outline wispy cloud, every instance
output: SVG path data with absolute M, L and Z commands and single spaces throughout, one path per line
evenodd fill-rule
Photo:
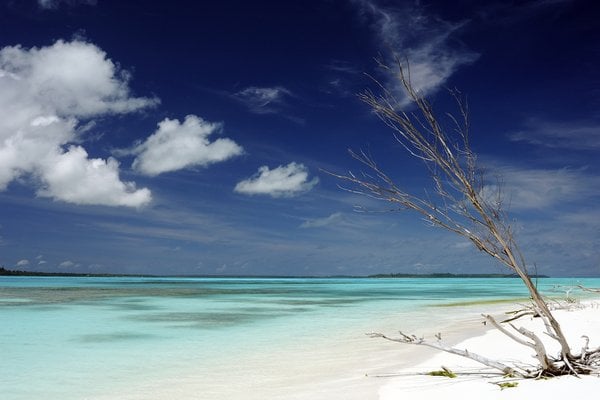
M 578 150 L 586 150 L 595 151 L 600 148 L 600 123 L 596 123 L 576 122 L 575 123 L 542 121 L 534 119 L 527 121 L 524 128 L 509 135 L 509 138 L 514 141 L 518 141 L 551 148 Z
M 523 220 L 517 239 L 526 256 L 527 261 L 532 265 L 536 265 L 541 273 L 546 273 L 565 276 L 597 275 L 600 271 L 598 260 L 600 256 L 600 246 L 598 224 L 600 220 L 600 215 L 596 210 L 588 208 L 571 211 L 563 211 L 552 213 L 547 213 L 541 218 Z
M 101 49 L 92 44 L 76 40 L 69 42 L 60 40 L 47 47 L 26 49 L 20 46 L 11 46 L 0 49 L 0 107 L 3 117 L 0 121 L 0 191 L 6 189 L 9 183 L 25 175 L 33 176 L 38 183 L 37 195 L 76 204 L 140 207 L 150 202 L 151 194 L 147 188 L 137 189 L 134 183 L 121 181 L 119 177 L 119 163 L 114 159 L 91 158 L 83 147 L 75 144 L 80 141 L 79 121 L 110 115 L 129 113 L 157 105 L 158 99 L 131 96 L 128 84 L 130 74 L 118 68 Z
M 61 262 L 60 262 L 58 266 L 60 268 L 72 268 L 76 266 L 77 264 L 74 262 L 70 260 L 66 260 Z
M 354 96 L 359 90 L 358 82 L 364 83 L 364 78 L 361 74 L 365 70 L 352 63 L 346 61 L 333 59 L 330 63 L 324 66 L 324 85 L 322 85 L 321 90 L 326 93 L 333 94 L 344 97 Z
M 311 219 L 307 220 L 300 225 L 300 228 L 318 228 L 328 226 L 336 223 L 343 219 L 343 214 L 339 212 L 335 213 L 330 215 L 326 217 L 322 218 Z
M 239 193 L 251 195 L 268 195 L 272 197 L 293 197 L 308 191 L 312 189 L 319 181 L 316 177 L 309 181 L 309 170 L 302 164 L 293 162 L 284 166 L 279 166 L 271 170 L 268 166 L 264 166 L 260 167 L 257 173 L 251 177 L 238 183 L 234 190 Z
M 565 223 L 581 226 L 586 226 L 592 228 L 596 230 L 600 230 L 600 211 L 596 208 L 584 208 L 573 212 L 574 211 L 562 213 L 559 217 L 559 220 Z
M 17 267 L 27 267 L 30 263 L 31 262 L 27 259 L 20 259 L 16 264 Z
M 286 106 L 288 98 L 292 97 L 292 92 L 285 88 L 280 86 L 270 87 L 261 87 L 251 86 L 232 94 L 232 97 L 244 104 L 252 112 L 258 114 L 272 114 L 281 112 L 284 107 Z
M 96 5 L 98 0 L 37 0 L 38 5 L 40 8 L 49 10 L 56 9 L 62 4 L 65 4 L 69 6 L 73 6 L 81 4 L 86 5 Z
M 418 3 L 406 3 L 398 7 L 384 6 L 373 0 L 353 0 L 364 20 L 369 23 L 380 44 L 380 51 L 387 55 L 385 62 L 393 63 L 392 56 L 397 55 L 402 59 L 408 60 L 410 67 L 410 79 L 414 87 L 425 95 L 433 93 L 445 84 L 450 77 L 459 67 L 473 62 L 478 58 L 477 54 L 458 44 L 456 40 L 451 40 L 459 29 L 463 27 L 464 22 L 452 23 L 428 14 Z M 400 105 L 405 104 L 409 101 L 402 95 L 398 93 Z M 397 80 L 394 75 L 387 78 L 394 84 Z M 390 50 L 395 54 L 388 54 Z
M 510 209 L 517 211 L 534 209 L 550 211 L 556 207 L 588 201 L 600 197 L 600 177 L 590 174 L 584 169 L 571 169 L 567 168 L 555 169 L 536 169 L 504 165 L 497 165 L 492 169 L 497 172 L 502 182 L 502 190 L 510 205 Z M 498 188 L 493 182 L 487 189 L 493 191 Z
M 220 132 L 223 124 L 208 122 L 194 115 L 188 115 L 182 124 L 177 120 L 165 119 L 158 124 L 158 129 L 143 142 L 135 146 L 129 152 L 137 155 L 132 168 L 146 175 L 155 176 L 162 173 L 174 171 L 195 166 L 206 166 L 210 164 L 221 162 L 243 153 L 242 147 L 229 138 L 219 138 L 211 142 L 209 138 L 212 134 Z
M 362 72 L 356 65 L 347 61 L 334 59 L 328 64 L 324 67 L 328 70 L 341 73 L 354 75 L 359 74 Z

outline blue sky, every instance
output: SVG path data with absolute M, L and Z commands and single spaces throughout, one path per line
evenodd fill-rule
M 271 1 L 203 1 L 13 0 L 0 2 L 0 266 L 27 270 L 167 274 L 279 275 L 360 275 L 395 272 L 507 272 L 456 236 L 424 225 L 417 215 L 387 211 L 390 206 L 339 190 L 337 180 L 322 171 L 360 171 L 346 149 L 367 149 L 402 186 L 421 194 L 429 184 L 420 164 L 404 153 L 386 128 L 355 95 L 372 85 L 367 73 L 394 89 L 398 82 L 377 68 L 374 57 L 390 60 L 394 53 L 410 59 L 413 83 L 428 96 L 440 114 L 456 111 L 446 88 L 457 88 L 468 98 L 472 122 L 472 145 L 489 175 L 503 177 L 511 213 L 526 260 L 541 273 L 558 276 L 600 276 L 600 183 L 598 154 L 600 149 L 600 8 L 591 1 L 565 0 L 511 1 L 377 1 L 373 0 Z M 356 204 L 371 212 L 354 212 Z

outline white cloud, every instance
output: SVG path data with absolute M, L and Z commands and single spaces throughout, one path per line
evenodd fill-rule
M 280 166 L 272 170 L 267 166 L 261 166 L 256 174 L 250 178 L 242 181 L 237 184 L 234 190 L 239 193 L 252 195 L 257 194 L 269 195 L 273 197 L 292 197 L 310 190 L 320 181 L 316 177 L 308 182 L 309 174 L 308 169 L 302 164 L 293 162 L 285 166 Z
M 46 162 L 47 168 L 44 172 L 43 180 L 46 184 L 38 191 L 38 195 L 45 197 L 50 197 L 77 204 L 101 204 L 113 206 L 124 206 L 135 207 L 147 203 L 151 197 L 150 191 L 145 188 L 136 190 L 134 183 L 120 181 L 118 174 L 119 163 L 113 157 L 107 160 L 99 159 L 89 159 L 86 151 L 81 146 L 72 146 L 65 152 L 58 155 L 50 155 L 53 159 Z
M 307 220 L 300 225 L 300 228 L 317 228 L 327 226 L 339 222 L 343 217 L 342 213 L 337 212 L 337 213 L 332 214 L 327 217 Z
M 27 259 L 23 259 L 19 261 L 16 264 L 17 267 L 24 267 L 29 265 L 30 263 L 31 262 Z
M 159 123 L 157 131 L 136 147 L 131 152 L 137 155 L 132 167 L 146 175 L 155 176 L 162 173 L 174 171 L 194 166 L 204 166 L 223 161 L 243 153 L 243 148 L 229 138 L 220 138 L 210 142 L 208 137 L 212 134 L 221 130 L 222 124 L 208 122 L 194 115 L 188 115 L 182 124 L 177 120 L 166 119 Z
M 372 0 L 354 0 L 361 14 L 370 24 L 382 46 L 382 51 L 391 50 L 400 57 L 408 60 L 410 67 L 410 79 L 414 88 L 421 91 L 423 95 L 431 94 L 443 86 L 452 74 L 460 67 L 476 60 L 478 55 L 459 46 L 454 41 L 451 45 L 450 36 L 462 27 L 463 23 L 450 23 L 426 14 L 423 8 L 416 4 L 406 2 L 399 8 L 384 7 Z M 409 102 L 402 90 L 398 90 L 397 96 L 401 105 L 405 105 Z M 397 86 L 398 78 L 394 75 L 387 77 Z M 385 61 L 392 65 L 396 63 L 389 57 Z
M 251 86 L 233 94 L 233 97 L 243 103 L 253 112 L 259 114 L 277 113 L 281 107 L 285 105 L 285 98 L 293 95 L 290 91 L 283 87 L 278 86 L 274 87 L 259 87 Z
M 26 49 L 18 45 L 0 48 L 0 190 L 5 190 L 12 181 L 24 175 L 34 175 L 40 184 L 38 195 L 76 204 L 89 204 L 119 206 L 143 206 L 151 200 L 150 190 L 146 189 L 136 189 L 134 184 L 120 181 L 116 160 L 89 159 L 86 151 L 80 146 L 72 146 L 65 150 L 66 146 L 82 140 L 81 133 L 78 129 L 80 122 L 98 116 L 127 113 L 156 105 L 159 101 L 155 98 L 131 97 L 128 85 L 129 75 L 117 67 L 102 50 L 92 44 L 76 40 L 69 42 L 59 40 L 49 47 Z
M 76 266 L 76 265 L 73 261 L 67 260 L 62 262 L 58 265 L 61 268 L 70 268 Z
M 598 124 L 580 122 L 564 123 L 534 120 L 527 121 L 525 128 L 510 135 L 510 139 L 514 141 L 519 141 L 551 148 L 578 150 L 589 150 L 593 151 L 600 148 L 600 125 Z

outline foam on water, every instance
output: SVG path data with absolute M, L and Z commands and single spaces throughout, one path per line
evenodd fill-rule
M 3 399 L 14 400 L 38 398 L 63 400 L 93 398 L 157 398 L 157 391 L 166 385 L 185 386 L 195 381 L 194 390 L 204 390 L 204 395 L 190 398 L 231 398 L 238 389 L 232 384 L 246 379 L 272 388 L 294 383 L 294 376 L 309 374 L 312 362 L 316 375 L 323 376 L 322 368 L 344 368 L 364 361 L 356 349 L 375 345 L 365 339 L 364 332 L 392 330 L 401 327 L 407 331 L 432 327 L 431 313 L 436 311 L 436 327 L 446 319 L 450 324 L 457 310 L 440 312 L 435 306 L 474 301 L 524 298 L 527 294 L 518 279 L 343 279 L 81 278 L 0 277 L 0 384 Z M 574 280 L 542 279 L 541 288 L 546 291 L 558 284 L 575 284 Z M 599 286 L 600 280 L 586 280 L 588 286 Z M 256 388 L 259 398 L 269 391 Z M 240 393 L 239 398 L 252 398 L 248 393 Z

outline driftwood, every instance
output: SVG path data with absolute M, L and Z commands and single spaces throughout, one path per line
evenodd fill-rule
M 349 150 L 351 156 L 371 172 L 357 174 L 350 172 L 343 174 L 327 172 L 348 184 L 340 187 L 344 190 L 391 203 L 401 210 L 410 210 L 420 214 L 428 224 L 445 229 L 467 239 L 480 251 L 485 253 L 509 269 L 520 278 L 528 290 L 531 300 L 531 311 L 509 320 L 513 321 L 526 314 L 533 313 L 541 318 L 545 327 L 545 334 L 560 346 L 560 354 L 555 357 L 549 356 L 541 340 L 531 331 L 512 325 L 508 329 L 489 316 L 485 319 L 512 339 L 535 350 L 539 366 L 533 371 L 519 370 L 469 352 L 446 347 L 401 333 L 400 338 L 391 338 L 382 334 L 372 335 L 402 343 L 423 345 L 470 358 L 502 371 L 525 377 L 550 376 L 569 374 L 585 374 L 598 370 L 599 349 L 591 350 L 585 347 L 581 354 L 575 355 L 549 305 L 538 291 L 527 270 L 527 265 L 516 241 L 510 221 L 504 208 L 504 199 L 500 183 L 488 185 L 477 163 L 477 158 L 471 149 L 469 141 L 469 109 L 458 92 L 451 92 L 458 105 L 459 117 L 447 114 L 453 129 L 449 135 L 430 104 L 411 84 L 409 67 L 397 59 L 397 66 L 392 68 L 380 63 L 381 67 L 389 73 L 396 73 L 404 91 L 417 110 L 413 112 L 402 111 L 400 102 L 395 99 L 393 91 L 373 78 L 378 93 L 368 90 L 359 96 L 392 131 L 395 139 L 410 155 L 423 163 L 431 178 L 434 189 L 420 196 L 402 189 L 376 162 L 370 154 Z
M 373 338 L 382 338 L 391 341 L 401 343 L 419 345 L 425 346 L 471 359 L 489 367 L 500 371 L 505 375 L 520 377 L 526 377 L 527 375 L 513 367 L 507 365 L 500 362 L 469 351 L 466 349 L 460 349 L 444 345 L 439 339 L 437 342 L 431 342 L 413 335 L 407 335 L 400 331 L 400 337 L 396 338 L 393 338 L 380 333 L 373 333 L 367 334 Z
M 550 357 L 540 337 L 533 332 L 523 327 L 519 327 L 511 323 L 515 318 L 499 322 L 489 314 L 481 314 L 485 322 L 489 324 L 514 341 L 533 350 L 538 363 L 537 367 L 525 365 L 508 364 L 465 349 L 445 345 L 442 341 L 441 334 L 435 335 L 436 341 L 432 341 L 399 331 L 399 337 L 393 337 L 377 332 L 373 332 L 366 335 L 373 338 L 381 338 L 389 341 L 406 344 L 419 345 L 439 350 L 470 359 L 498 371 L 506 376 L 516 378 L 537 378 L 573 374 L 577 375 L 581 374 L 600 373 L 600 348 L 589 349 L 589 337 L 585 335 L 581 337 L 584 342 L 579 354 L 571 359 L 566 359 L 562 353 L 557 357 Z M 520 310 L 516 319 L 526 315 L 534 315 L 534 313 Z M 544 333 L 548 336 L 548 328 Z
M 600 288 L 588 288 L 581 285 L 577 285 L 576 287 L 581 289 L 582 290 L 591 292 L 596 293 L 600 293 Z

